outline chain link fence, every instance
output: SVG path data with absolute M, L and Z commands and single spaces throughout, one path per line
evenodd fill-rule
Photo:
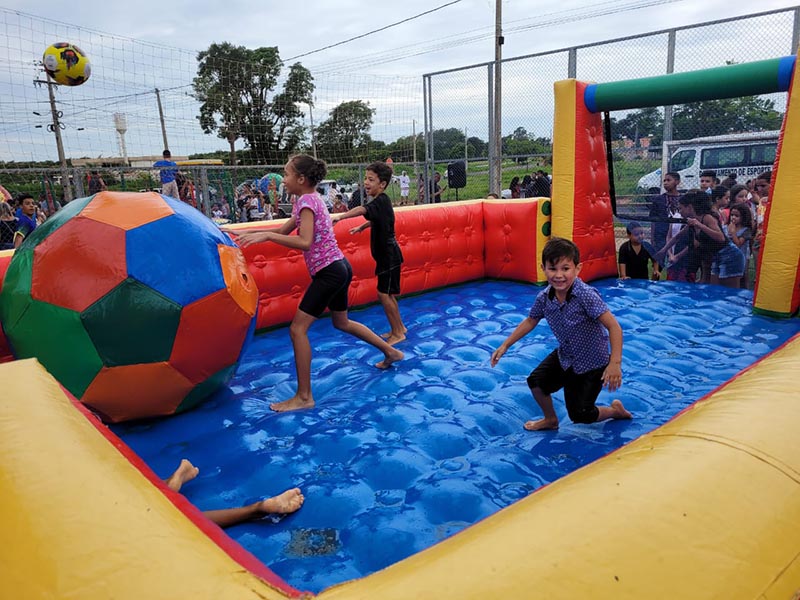
M 800 6 L 787 9 L 772 11 L 503 60 L 502 65 L 502 155 L 495 160 L 501 161 L 503 194 L 525 195 L 524 185 L 518 193 L 516 185 L 539 170 L 552 171 L 553 82 L 572 77 L 586 81 L 607 82 L 697 70 L 796 54 L 800 32 Z M 640 196 L 650 188 L 660 188 L 663 143 L 726 134 L 742 134 L 779 128 L 786 101 L 786 93 L 758 97 L 612 113 L 615 187 L 621 204 L 646 200 Z M 493 109 L 493 62 L 424 75 L 427 156 L 425 171 L 446 173 L 446 166 L 454 161 L 466 161 L 467 179 L 461 197 L 484 197 L 490 192 L 490 175 Z M 641 188 L 639 180 L 648 175 L 658 183 Z M 455 189 L 446 190 L 446 199 L 454 199 Z

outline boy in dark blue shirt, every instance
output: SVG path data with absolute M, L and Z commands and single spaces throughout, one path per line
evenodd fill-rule
M 529 314 L 491 356 L 492 368 L 513 344 L 533 330 L 541 319 L 545 317 L 560 346 L 544 359 L 528 377 L 527 382 L 537 403 L 543 412 L 544 419 L 525 422 L 524 428 L 531 431 L 557 429 L 560 423 L 554 410 L 551 394 L 563 388 L 566 406 L 571 420 L 576 423 L 591 423 L 608 419 L 631 419 L 631 415 L 619 400 L 614 400 L 610 406 L 595 406 L 596 399 L 604 384 L 612 392 L 621 386 L 622 330 L 598 292 L 577 278 L 581 268 L 579 249 L 573 242 L 560 238 L 550 238 L 542 251 L 542 265 L 549 285 L 538 294 Z
M 372 255 L 376 263 L 376 268 L 378 297 L 387 316 L 391 329 L 384 337 L 389 345 L 393 345 L 406 339 L 407 330 L 400 315 L 397 297 L 400 292 L 400 279 L 403 256 L 395 236 L 395 216 L 390 198 L 384 193 L 392 178 L 392 169 L 385 163 L 376 160 L 365 169 L 364 191 L 374 199 L 363 206 L 357 206 L 343 213 L 333 215 L 331 219 L 334 223 L 342 219 L 357 216 L 364 216 L 366 220 L 364 224 L 350 229 L 351 234 L 359 233 L 367 228 L 371 228 L 370 246 Z
M 21 212 L 18 217 L 18 222 L 17 229 L 14 235 L 14 247 L 18 248 L 29 234 L 35 230 L 37 226 L 36 215 L 36 205 L 32 196 L 28 194 L 24 194 L 19 199 Z

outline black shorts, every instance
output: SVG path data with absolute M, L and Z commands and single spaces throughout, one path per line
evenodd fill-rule
M 376 269 L 377 281 L 377 287 L 378 292 L 390 295 L 400 295 L 400 286 L 401 264 L 399 263 L 395 265 L 384 266 L 378 265 Z
M 570 368 L 564 371 L 557 356 L 559 351 L 555 350 L 545 358 L 529 376 L 526 381 L 531 389 L 538 388 L 547 394 L 551 394 L 563 388 L 566 406 L 570 419 L 576 423 L 593 423 L 597 421 L 600 412 L 595 405 L 596 400 L 602 388 L 602 377 L 605 367 L 589 371 L 585 373 L 577 374 Z
M 351 266 L 346 259 L 340 259 L 330 264 L 319 271 L 312 277 L 312 281 L 299 305 L 299 309 L 312 316 L 319 318 L 328 307 L 332 311 L 346 311 L 348 307 L 348 296 L 349 286 L 353 275 Z

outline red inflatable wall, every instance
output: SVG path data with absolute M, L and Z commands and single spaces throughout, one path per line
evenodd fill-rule
M 610 197 L 609 174 L 601 115 L 590 113 L 583 102 L 584 92 L 588 83 L 578 81 L 576 88 L 577 95 L 576 112 L 575 143 L 574 218 L 573 241 L 580 247 L 582 264 L 581 278 L 585 281 L 617 275 L 616 251 L 613 218 Z
M 404 255 L 401 289 L 403 295 L 490 277 L 536 282 L 540 249 L 537 243 L 537 201 L 492 201 L 472 200 L 466 201 L 396 209 L 396 235 Z M 261 329 L 290 322 L 310 279 L 301 253 L 270 242 L 243 248 L 244 254 L 259 291 L 257 328 Z M 350 289 L 350 304 L 355 307 L 377 301 L 375 265 L 370 252 L 368 230 L 352 236 L 348 230 L 364 221 L 359 217 L 335 224 L 335 231 L 340 247 L 353 267 L 354 277 Z M 0 282 L 4 275 L 12 254 L 3 252 L 0 256 Z M 282 221 L 258 223 L 251 228 L 273 229 L 279 227 Z M 4 338 L 0 338 L 0 357 L 11 354 L 3 349 Z M 234 232 L 242 226 L 232 226 Z
M 532 282 L 537 282 L 537 266 L 540 261 L 541 249 L 537 247 L 537 224 L 538 204 L 537 200 L 518 200 L 513 202 L 493 201 L 484 201 L 485 260 L 487 277 Z
M 483 202 L 478 200 L 413 207 L 396 208 L 396 235 L 404 256 L 400 293 L 407 294 L 483 278 L 485 274 L 484 261 L 484 225 Z M 254 244 L 243 251 L 259 290 L 259 304 L 256 328 L 262 329 L 291 321 L 301 297 L 310 281 L 301 252 L 288 249 L 273 243 Z M 352 236 L 348 230 L 364 221 L 359 217 L 336 223 L 335 228 L 337 242 L 353 268 L 354 275 L 350 290 L 349 302 L 353 307 L 377 301 L 375 265 L 370 252 L 368 230 Z M 277 228 L 280 223 L 263 223 L 264 229 Z
M 0 327 L 0 363 L 9 361 L 13 359 L 8 343 L 1 326 Z M 1 291 L 4 278 L 6 271 L 13 255 L 13 251 L 0 251 L 0 291 Z

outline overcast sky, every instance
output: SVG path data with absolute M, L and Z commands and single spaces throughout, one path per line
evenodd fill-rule
M 46 92 L 30 84 L 36 73 L 33 64 L 48 43 L 64 40 L 80 44 L 92 57 L 93 75 L 87 84 L 58 93 L 66 124 L 65 141 L 69 155 L 111 155 L 116 151 L 113 127 L 109 126 L 114 111 L 125 110 L 129 116 L 129 155 L 144 154 L 159 144 L 160 132 L 129 100 L 122 104 L 109 98 L 161 89 L 168 120 L 177 137 L 197 136 L 196 107 L 186 88 L 196 69 L 195 53 L 223 40 L 248 47 L 277 46 L 284 61 L 447 4 L 450 0 L 410 0 L 400 3 L 380 3 L 354 0 L 278 2 L 174 0 L 170 2 L 141 0 L 123 5 L 93 0 L 69 3 L 69 11 L 39 2 L 5 0 L 0 15 L 7 34 L 7 73 L 0 68 L 0 107 L 13 97 L 0 124 L 0 159 L 52 156 L 52 138 L 33 123 L 32 110 L 47 109 Z M 388 140 L 422 129 L 421 75 L 493 60 L 494 0 L 461 0 L 451 5 L 368 37 L 295 59 L 311 69 L 317 81 L 316 123 L 338 102 L 365 97 L 377 110 L 373 137 Z M 788 0 L 703 0 L 563 0 L 559 2 L 507 0 L 502 4 L 505 58 L 752 13 L 794 6 Z M 722 40 L 709 41 L 709 34 L 688 32 L 678 39 L 677 71 L 719 65 L 726 60 L 747 61 L 788 54 L 792 19 L 784 18 L 778 23 L 768 19 L 749 30 L 726 29 Z M 529 115 L 528 129 L 540 135 L 550 135 L 552 82 L 567 75 L 564 55 L 530 63 L 509 64 L 503 71 L 510 90 L 504 101 L 504 128 L 514 126 L 517 113 Z M 456 126 L 486 137 L 486 70 L 475 70 L 433 78 L 434 126 Z M 613 80 L 662 73 L 666 62 L 663 39 L 654 39 L 579 53 L 578 78 Z M 199 141 L 191 141 L 180 152 L 200 152 Z M 535 111 L 529 107 L 532 95 L 543 99 Z M 208 147 L 225 147 L 208 135 Z M 142 98 L 150 111 L 154 105 L 150 98 Z M 79 136 L 69 130 L 83 127 Z

